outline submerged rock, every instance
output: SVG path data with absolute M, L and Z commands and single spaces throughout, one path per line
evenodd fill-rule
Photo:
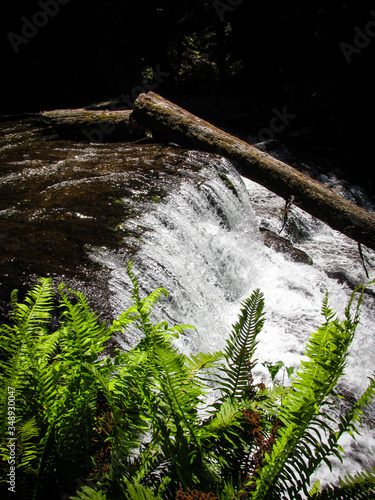
M 260 231 L 262 232 L 264 244 L 268 247 L 273 248 L 277 252 L 284 254 L 287 259 L 296 262 L 311 265 L 313 264 L 313 261 L 309 255 L 305 252 L 299 249 L 294 247 L 292 243 L 287 239 L 280 236 L 274 232 L 263 227 L 260 227 Z

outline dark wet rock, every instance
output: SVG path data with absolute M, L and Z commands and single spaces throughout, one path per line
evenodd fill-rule
M 135 140 L 145 136 L 145 130 L 134 121 L 131 110 L 112 111 L 108 110 L 89 110 L 81 108 L 79 109 L 64 109 L 42 112 L 41 114 L 44 120 L 53 127 L 56 132 L 63 138 L 95 143 L 110 142 L 126 142 Z
M 346 415 L 350 412 L 354 405 L 358 404 L 359 397 L 354 393 L 346 388 L 340 384 L 338 384 L 335 389 L 335 393 L 334 400 L 335 404 L 339 411 L 340 415 Z M 372 404 L 368 404 L 363 408 L 362 419 L 363 424 L 373 429 L 375 428 L 375 418 Z
M 327 271 L 326 273 L 329 278 L 337 280 L 339 283 L 347 285 L 350 289 L 354 290 L 359 284 L 356 280 L 344 271 L 342 270 L 333 270 L 331 271 Z
M 92 144 L 64 140 L 56 136 L 40 117 L 38 123 L 27 120 L 0 122 L 0 321 L 8 315 L 10 292 L 15 288 L 20 288 L 20 297 L 35 282 L 38 276 L 52 276 L 56 284 L 63 281 L 69 286 L 86 294 L 93 308 L 99 312 L 102 319 L 110 319 L 110 294 L 107 284 L 108 270 L 92 259 L 92 251 L 97 248 L 113 249 L 126 255 L 129 261 L 139 248 L 142 235 L 146 229 L 138 220 L 141 215 L 154 208 L 173 190 L 178 189 L 182 180 L 200 183 L 204 180 L 203 168 L 208 165 L 213 155 L 202 154 L 198 160 L 185 149 L 165 147 L 161 144 L 108 143 Z
M 336 388 L 336 395 L 340 397 L 343 400 L 347 402 L 351 405 L 354 405 L 357 401 L 355 394 L 344 387 L 340 385 L 339 384 Z
M 354 276 L 344 270 L 338 269 L 336 270 L 326 271 L 326 273 L 329 278 L 337 280 L 338 282 L 347 286 L 352 290 L 354 290 L 362 284 L 360 280 Z M 375 297 L 375 293 L 370 288 L 366 288 L 364 291 L 365 294 Z
M 287 239 L 280 236 L 274 232 L 265 228 L 261 227 L 260 230 L 263 236 L 263 240 L 265 245 L 273 249 L 277 252 L 284 254 L 287 260 L 312 265 L 313 261 L 306 252 L 294 247 L 292 243 Z

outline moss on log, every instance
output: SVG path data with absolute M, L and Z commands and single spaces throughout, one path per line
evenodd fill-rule
M 131 110 L 116 111 L 98 110 L 87 110 L 83 109 L 64 109 L 42 112 L 42 116 L 45 121 L 52 126 L 59 135 L 64 138 L 96 143 L 105 142 L 122 142 L 133 141 L 144 136 L 144 129 L 135 123 Z

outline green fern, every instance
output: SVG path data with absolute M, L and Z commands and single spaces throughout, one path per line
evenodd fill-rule
M 60 346 L 64 351 L 64 359 L 69 360 L 74 364 L 84 360 L 88 362 L 92 362 L 96 361 L 98 354 L 102 352 L 106 341 L 110 339 L 110 333 L 106 330 L 104 322 L 100 326 L 97 320 L 97 316 L 91 312 L 87 300 L 83 294 L 79 292 L 75 292 L 69 289 L 68 291 L 76 301 L 74 305 L 64 290 L 66 285 L 62 284 L 58 287 L 61 298 L 60 306 L 63 310 L 61 316 L 62 321 L 61 330 L 63 334 Z
M 312 487 L 308 493 L 308 497 L 311 498 L 318 498 L 322 491 L 320 484 L 320 480 L 317 480 Z
M 19 396 L 23 394 L 30 394 L 30 387 L 37 378 L 42 361 L 41 356 L 43 352 L 48 361 L 55 344 L 55 338 L 50 339 L 46 335 L 53 307 L 53 287 L 50 279 L 41 280 L 27 294 L 23 303 L 17 302 L 17 291 L 12 292 L 12 326 L 2 325 L 1 330 L 0 377 L 0 455 L 6 458 L 9 451 L 5 444 L 7 429 L 8 387 L 11 387 L 16 396 L 17 406 L 17 416 L 16 423 L 27 421 L 33 414 L 23 418 L 22 413 L 25 406 L 25 400 Z M 26 460 L 25 467 L 29 466 L 34 453 L 22 454 L 22 460 Z M 36 388 L 45 394 L 45 386 L 42 379 Z
M 339 480 L 339 485 L 329 485 L 318 495 L 314 498 L 321 500 L 367 500 L 375 498 L 375 468 L 373 465 L 372 470 L 366 470 L 361 472 L 357 472 L 354 476 L 350 474 Z
M 17 290 L 13 291 L 11 297 L 12 311 L 11 318 L 18 330 L 24 334 L 31 333 L 35 335 L 44 333 L 49 329 L 45 326 L 51 322 L 51 312 L 54 308 L 53 301 L 53 287 L 51 278 L 38 279 L 40 284 L 35 285 L 28 293 L 22 303 L 17 302 Z
M 70 500 L 107 500 L 107 497 L 105 493 L 104 493 L 100 490 L 96 490 L 88 486 L 83 486 L 77 493 L 78 496 L 72 496 L 71 495 Z
M 299 498 L 304 494 L 314 498 L 363 498 L 374 493 L 375 471 L 366 471 L 345 478 L 321 491 L 317 485 L 309 491 L 309 478 L 323 460 L 328 463 L 331 454 L 341 458 L 342 452 L 338 442 L 343 433 L 355 434 L 361 421 L 363 407 L 375 396 L 375 380 L 371 378 L 367 389 L 345 416 L 335 423 L 328 411 L 334 400 L 334 388 L 344 371 L 349 348 L 358 323 L 364 287 L 360 291 L 353 314 L 354 292 L 345 311 L 346 319 L 340 323 L 328 303 L 328 295 L 323 302 L 324 324 L 312 334 L 306 348 L 306 357 L 288 389 L 277 383 L 270 388 L 254 384 L 252 372 L 256 364 L 255 354 L 258 335 L 264 324 L 264 299 L 258 289 L 243 303 L 238 321 L 234 326 L 223 353 L 199 353 L 188 357 L 178 352 L 172 341 L 190 325 L 169 326 L 165 321 L 154 324 L 150 318 L 153 307 L 167 292 L 161 287 L 143 299 L 130 263 L 127 271 L 132 284 L 132 306 L 108 327 L 99 323 L 83 294 L 59 287 L 60 325 L 52 332 L 53 290 L 51 279 L 40 280 L 20 304 L 12 294 L 12 326 L 1 325 L 0 364 L 0 423 L 1 459 L 6 461 L 9 454 L 6 444 L 7 390 L 10 385 L 17 394 L 17 436 L 22 449 L 17 455 L 17 480 L 25 499 L 37 499 L 67 491 L 74 494 L 76 478 L 90 479 L 95 488 L 84 486 L 73 499 L 126 498 L 130 500 L 174 499 L 179 489 L 195 488 L 204 495 L 214 491 L 221 500 Z M 143 338 L 134 349 L 116 353 L 113 359 L 102 356 L 106 341 L 114 334 L 128 331 L 129 327 L 140 329 Z M 220 392 L 219 400 L 208 405 L 207 396 L 214 389 Z
M 211 476 L 211 471 L 206 466 L 203 460 L 203 451 L 201 445 L 201 436 L 199 432 L 201 423 L 198 411 L 207 386 L 199 371 L 215 367 L 222 354 L 202 354 L 188 358 L 169 346 L 168 349 L 156 349 L 154 356 L 155 370 L 154 377 L 156 382 L 157 392 L 153 400 L 152 420 L 153 438 L 146 450 L 141 468 L 137 476 L 138 481 L 150 474 L 153 467 L 157 466 L 159 459 L 153 464 L 153 456 L 163 457 L 163 461 L 171 463 L 169 474 L 176 477 L 185 487 L 192 482 L 194 476 Z
M 257 362 L 253 358 L 257 344 L 256 339 L 264 324 L 264 316 L 263 312 L 264 304 L 263 294 L 259 290 L 255 290 L 250 297 L 243 302 L 241 312 L 238 321 L 233 327 L 233 331 L 227 341 L 227 345 L 224 351 L 224 356 L 228 364 L 222 368 L 220 378 L 220 383 L 223 393 L 227 396 L 241 399 L 251 387 L 251 372 L 254 368 Z
M 125 479 L 124 483 L 125 482 L 127 490 L 125 496 L 127 500 L 157 500 L 161 497 L 155 496 L 153 492 L 150 488 L 142 486 L 138 482 L 134 482 L 133 484 L 129 481 Z
M 351 413 L 342 421 L 339 431 L 333 430 L 326 409 L 338 380 L 344 371 L 349 347 L 353 339 L 359 316 L 359 310 L 365 288 L 362 288 L 357 304 L 355 317 L 351 318 L 351 309 L 354 299 L 354 291 L 346 311 L 346 320 L 340 323 L 328 305 L 328 297 L 324 299 L 322 313 L 326 321 L 310 338 L 306 348 L 307 361 L 302 361 L 300 370 L 292 380 L 291 386 L 276 417 L 282 422 L 277 440 L 270 454 L 265 454 L 263 466 L 258 477 L 254 477 L 247 485 L 255 488 L 252 498 L 256 499 L 271 498 L 279 498 L 286 494 L 297 498 L 302 489 L 306 495 L 310 476 L 323 459 L 327 462 L 330 454 L 340 456 L 339 437 L 350 428 L 355 430 L 353 422 L 360 420 L 360 409 L 373 397 L 375 381 L 371 380 L 370 385 L 358 404 L 354 406 Z M 325 444 L 321 434 L 322 430 L 329 438 L 329 444 Z

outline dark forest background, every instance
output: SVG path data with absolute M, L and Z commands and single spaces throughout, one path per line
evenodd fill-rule
M 43 12 L 42 4 L 56 5 L 55 0 L 16 0 L 3 9 L 1 30 L 2 66 L 1 114 L 31 112 L 62 107 L 78 107 L 126 95 L 143 82 L 155 83 L 153 73 L 163 72 L 155 91 L 244 138 L 256 137 L 261 127 L 267 127 L 274 114 L 274 109 L 285 110 L 294 117 L 280 133 L 306 151 L 320 151 L 340 159 L 348 170 L 358 175 L 370 190 L 374 190 L 374 162 L 371 157 L 374 133 L 375 33 L 375 4 L 357 1 L 303 2 L 255 2 L 246 0 L 200 1 L 98 0 L 64 0 L 57 13 L 25 43 L 20 44 L 17 55 L 8 37 L 9 33 L 21 35 L 25 18 L 32 22 L 36 12 Z M 356 49 L 351 54 L 343 52 L 343 42 Z M 363 39 L 357 32 L 366 30 L 371 34 Z

